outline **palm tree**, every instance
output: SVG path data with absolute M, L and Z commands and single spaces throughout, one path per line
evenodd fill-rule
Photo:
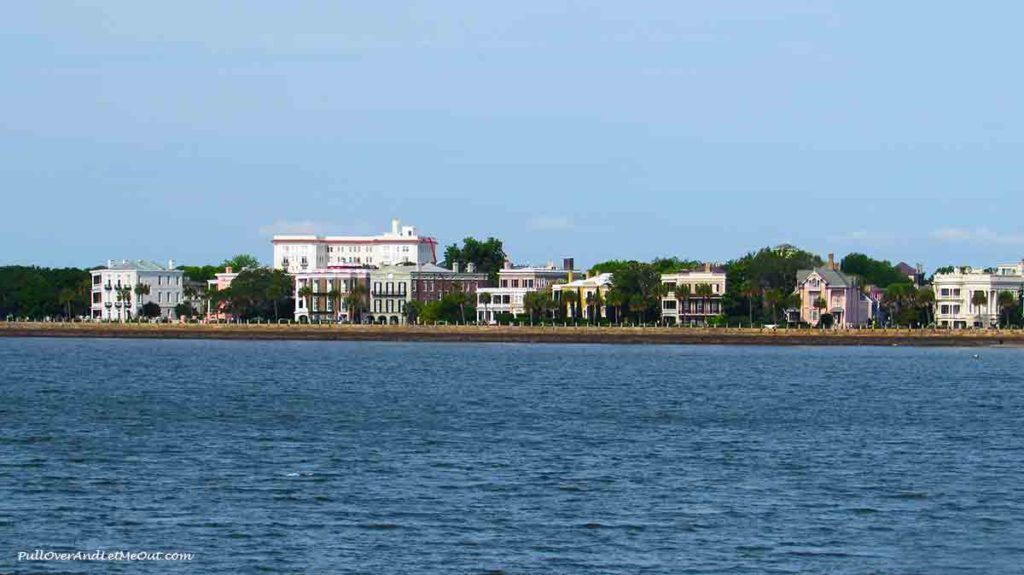
M 621 322 L 623 307 L 628 303 L 623 291 L 613 288 L 607 293 L 606 297 L 607 303 L 615 309 L 615 318 L 617 322 Z
M 566 290 L 561 290 L 560 294 L 562 303 L 565 307 L 566 319 L 572 311 L 575 320 L 575 304 L 578 300 L 578 294 L 576 291 Z
M 366 286 L 361 283 L 356 283 L 351 288 L 348 293 L 344 298 L 345 304 L 348 309 L 350 316 L 350 321 L 354 323 L 358 322 L 361 318 L 361 314 L 364 309 L 365 302 L 368 292 Z
M 307 284 L 302 287 L 298 290 L 298 297 L 305 300 L 307 305 L 307 317 L 309 322 L 312 323 L 312 302 L 313 290 L 311 285 Z
M 117 300 L 121 305 L 122 311 L 119 312 L 122 321 L 127 317 L 128 321 L 131 319 L 130 314 L 129 307 L 131 303 L 132 288 L 128 286 L 123 286 L 119 284 L 116 290 L 117 296 Z
M 697 296 L 702 299 L 704 306 L 704 314 L 709 316 L 710 310 L 709 301 L 713 294 L 713 290 L 711 285 L 707 283 L 702 283 L 697 285 L 695 291 Z
M 916 304 L 925 310 L 927 324 L 932 325 L 932 308 L 935 302 L 935 297 L 934 290 L 930 287 L 926 287 L 917 291 L 915 295 Z
M 1004 327 L 1009 325 L 1009 311 L 1016 307 L 1016 301 L 1012 292 L 1008 291 L 1000 291 L 997 296 L 997 303 L 999 308 L 1005 315 L 1005 320 Z
M 341 292 L 337 288 L 333 288 L 327 292 L 326 296 L 331 305 L 331 310 L 333 315 L 332 320 L 337 319 L 338 315 L 338 309 L 340 304 Z
M 687 308 L 691 294 L 690 284 L 682 283 L 675 286 L 674 295 L 679 307 L 678 314 L 679 320 L 678 318 L 679 325 L 683 325 Z
M 759 286 L 752 280 L 748 280 L 742 284 L 740 291 L 741 294 L 748 299 L 748 310 L 749 322 L 752 328 L 753 323 L 752 318 L 752 306 L 753 298 L 759 294 L 760 292 Z
M 485 315 L 484 313 L 485 322 L 489 323 L 489 306 L 492 301 L 492 295 L 486 291 L 482 293 L 478 294 L 479 302 L 484 305 Z
M 136 302 L 141 305 L 143 302 L 143 296 L 150 294 L 150 287 L 148 284 L 144 284 L 140 282 L 135 285 L 133 291 L 136 296 Z
M 71 319 L 71 305 L 77 296 L 74 290 L 70 288 L 62 288 L 58 294 L 58 301 L 65 309 L 65 318 L 69 320 Z
M 985 322 L 982 317 L 982 313 L 981 308 L 989 303 L 987 295 L 984 291 L 978 290 L 973 293 L 970 303 L 976 307 L 979 320 L 983 327 Z
M 772 323 L 777 323 L 777 306 L 781 305 L 785 299 L 785 296 L 782 290 L 778 289 L 771 289 L 766 291 L 764 295 L 766 303 L 770 306 L 771 311 Z
M 813 303 L 813 307 L 818 311 L 819 322 L 820 324 L 820 319 L 822 315 L 822 311 L 827 307 L 827 303 L 824 298 L 819 296 L 819 297 L 815 299 Z

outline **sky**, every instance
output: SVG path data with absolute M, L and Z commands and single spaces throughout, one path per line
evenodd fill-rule
M 128 2 L 36 1 L 6 5 L 0 35 L 0 264 L 87 266 L 127 257 L 203 265 L 245 252 L 270 261 L 270 236 L 279 232 L 379 234 L 397 217 L 447 245 L 467 236 L 501 238 L 517 263 L 541 263 L 571 256 L 584 265 L 611 258 L 647 259 L 667 255 L 722 262 L 764 246 L 789 243 L 819 254 L 856 252 L 933 267 L 957 264 L 987 265 L 1024 259 L 1024 156 L 1023 3 L 771 1 L 570 2 L 557 0 L 394 2 Z

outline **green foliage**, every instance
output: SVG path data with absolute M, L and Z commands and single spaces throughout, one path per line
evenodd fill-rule
M 183 302 L 177 304 L 174 309 L 175 315 L 180 318 L 191 318 L 197 316 L 197 311 L 192 305 L 188 303 Z
M 221 264 L 221 268 L 232 267 L 234 272 L 240 272 L 248 270 L 253 270 L 262 267 L 260 263 L 256 257 L 249 254 L 239 254 L 226 260 Z
M 224 267 L 209 265 L 204 265 L 200 266 L 178 266 L 176 269 L 183 271 L 186 279 L 197 282 L 206 282 L 214 278 L 216 273 L 224 271 Z
M 660 317 L 660 299 L 665 292 L 661 282 L 661 275 L 653 265 L 635 262 L 629 262 L 615 271 L 612 280 L 612 288 L 608 295 L 609 303 L 617 308 L 617 317 L 628 316 L 637 322 L 658 321 Z
M 146 302 L 141 308 L 141 315 L 145 317 L 152 318 L 158 318 L 161 314 L 161 310 L 160 305 L 154 302 Z
M 751 317 L 755 319 L 770 320 L 787 302 L 781 301 L 773 313 L 771 305 L 765 301 L 764 295 L 771 290 L 777 290 L 784 294 L 791 294 L 795 289 L 797 272 L 802 269 L 810 269 L 821 266 L 823 262 L 818 256 L 791 246 L 786 246 L 786 249 L 763 248 L 759 251 L 750 253 L 726 264 L 727 285 L 723 300 L 725 310 L 727 317 L 744 318 Z
M 243 270 L 233 281 L 229 288 L 213 294 L 214 303 L 224 303 L 224 309 L 234 317 L 240 319 L 275 318 L 292 316 L 291 289 L 291 278 L 281 270 L 270 270 L 263 268 Z
M 895 283 L 911 283 L 909 279 L 893 266 L 889 261 L 873 259 L 866 255 L 858 253 L 850 253 L 840 261 L 840 267 L 842 272 L 859 276 L 864 284 L 872 284 L 883 289 Z
M 468 263 L 474 263 L 478 272 L 488 274 L 489 281 L 493 284 L 497 282 L 497 273 L 502 267 L 507 257 L 503 249 L 503 245 L 501 240 L 491 237 L 482 242 L 472 237 L 468 237 L 463 240 L 463 244 L 461 248 L 456 244 L 449 245 L 445 250 L 442 265 L 450 269 L 453 263 L 458 262 L 462 270 L 465 270 Z
M 88 270 L 73 268 L 45 268 L 30 266 L 0 266 L 0 319 L 10 316 L 40 319 L 46 317 L 72 317 L 90 314 L 91 299 L 91 277 Z
M 417 302 L 416 311 L 419 322 L 428 324 L 436 322 L 461 323 L 475 320 L 476 312 L 473 304 L 473 297 L 469 294 L 457 290 L 445 294 L 441 299 L 428 302 Z

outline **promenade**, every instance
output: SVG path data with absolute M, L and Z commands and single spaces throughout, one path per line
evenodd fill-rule
M 31 322 L 0 322 L 0 337 L 79 337 L 199 339 L 398 341 L 554 343 L 763 345 L 978 346 L 1009 345 L 1024 346 L 1024 329 L 1002 330 L 875 329 L 848 330 L 682 327 L 510 326 L 442 325 L 433 326 L 305 324 L 146 324 Z

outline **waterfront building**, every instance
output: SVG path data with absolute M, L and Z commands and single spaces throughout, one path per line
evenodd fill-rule
M 370 307 L 366 320 L 372 323 L 405 324 L 408 318 L 407 305 L 410 301 L 435 301 L 452 292 L 459 291 L 475 297 L 478 289 L 487 285 L 487 273 L 476 272 L 474 264 L 468 264 L 466 270 L 462 271 L 457 263 L 450 269 L 431 263 L 420 264 L 407 263 L 380 267 L 370 272 Z
M 206 308 L 205 312 L 207 320 L 218 321 L 229 321 L 234 318 L 224 310 L 225 305 L 223 301 L 214 305 L 212 296 L 214 293 L 228 289 L 233 281 L 238 277 L 239 273 L 234 271 L 231 266 L 226 266 L 224 272 L 220 272 L 215 274 L 214 278 L 207 281 L 206 292 L 207 296 L 206 301 Z
M 925 276 L 922 265 L 911 266 L 904 262 L 900 262 L 894 266 L 897 271 L 908 278 L 914 286 L 919 288 L 925 284 Z
M 295 321 L 303 323 L 323 321 L 340 322 L 361 321 L 368 302 L 368 284 L 372 268 L 364 265 L 345 265 L 294 273 L 294 291 L 293 296 L 295 300 L 294 315 Z M 357 285 L 362 285 L 363 293 L 363 303 L 359 309 L 350 309 L 345 299 Z
M 1018 302 L 1024 289 L 1024 261 L 1018 263 L 1000 265 L 993 268 L 974 268 L 967 266 L 948 268 L 934 275 L 932 283 L 935 296 L 934 313 L 936 326 L 952 328 L 987 327 L 999 324 L 1001 311 L 998 301 L 1000 292 L 1009 292 Z M 984 298 L 975 299 L 978 293 L 984 294 Z M 981 300 L 985 301 L 978 306 L 974 303 Z
M 498 286 L 477 289 L 477 320 L 481 323 L 496 323 L 498 315 L 507 314 L 515 316 L 525 315 L 524 297 L 527 293 L 547 289 L 558 283 L 572 282 L 574 275 L 580 275 L 573 270 L 574 258 L 564 258 L 561 270 L 552 263 L 543 266 L 513 266 L 510 261 L 506 261 L 503 268 L 498 274 Z
M 661 314 L 665 324 L 686 325 L 706 324 L 708 320 L 723 313 L 722 299 L 726 290 L 726 270 L 706 262 L 702 267 L 670 274 L 662 274 L 661 279 L 665 289 L 661 302 Z
M 379 235 L 363 236 L 276 235 L 272 238 L 273 252 L 273 267 L 293 274 L 307 271 L 347 265 L 363 265 L 382 266 L 403 263 L 425 264 L 436 263 L 437 240 L 431 237 L 420 235 L 414 226 L 402 226 L 399 220 L 393 219 L 390 231 Z
M 607 319 L 607 295 L 612 286 L 613 274 L 609 273 L 602 273 L 593 276 L 589 276 L 571 281 L 552 285 L 552 291 L 555 302 L 565 310 L 565 318 L 570 319 L 580 318 L 589 321 L 593 319 Z M 573 294 L 572 298 L 566 297 L 569 292 Z
M 119 261 L 108 260 L 106 267 L 91 270 L 91 307 L 90 314 L 93 319 L 111 321 L 124 321 L 138 318 L 144 305 L 151 302 L 160 306 L 160 318 L 173 319 L 176 315 L 174 310 L 175 306 L 182 302 L 183 271 L 174 269 L 173 260 L 165 267 L 153 262 L 140 260 L 123 260 Z
M 834 255 L 829 253 L 827 265 L 809 270 L 799 270 L 796 275 L 797 285 L 794 292 L 799 298 L 799 308 L 786 311 L 791 321 L 797 321 L 817 326 L 825 313 L 831 314 L 834 328 L 845 328 L 869 325 L 872 318 L 870 297 L 862 292 L 858 277 L 840 272 L 834 260 Z

